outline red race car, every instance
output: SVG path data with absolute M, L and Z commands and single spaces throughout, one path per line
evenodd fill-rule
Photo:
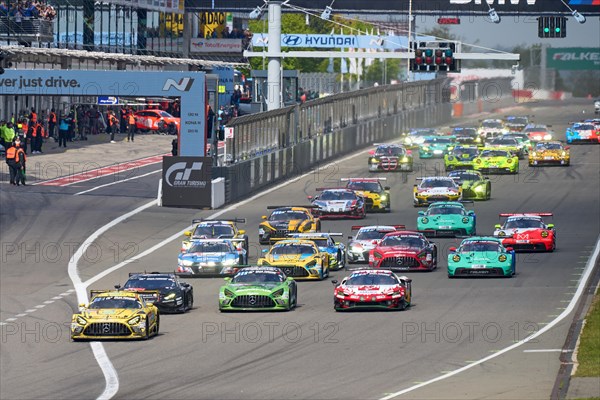
M 146 132 L 147 131 L 167 132 L 170 130 L 175 130 L 174 135 L 180 130 L 180 118 L 175 117 L 165 111 L 154 109 L 147 109 L 139 111 L 134 114 L 136 121 L 136 129 Z
M 394 271 L 430 271 L 437 268 L 437 247 L 435 243 L 429 241 L 422 233 L 411 231 L 397 231 L 385 235 L 379 244 L 369 252 L 369 266 L 375 268 L 388 269 Z
M 343 279 L 339 285 L 337 281 L 331 281 L 335 285 L 334 294 L 334 307 L 336 311 L 356 309 L 382 309 L 403 310 L 411 305 L 411 284 L 412 280 L 404 276 L 399 277 L 389 270 L 370 270 L 366 269 L 354 271 L 350 276 Z
M 546 251 L 551 252 L 556 249 L 556 234 L 554 224 L 545 224 L 542 217 L 553 217 L 552 213 L 503 213 L 499 216 L 506 219 L 503 225 L 497 224 L 495 227 L 494 236 L 502 240 L 503 247 L 511 247 L 516 251 Z

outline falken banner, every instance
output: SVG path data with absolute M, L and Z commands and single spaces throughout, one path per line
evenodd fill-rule
M 335 13 L 353 12 L 387 14 L 409 14 L 409 8 L 412 3 L 412 15 L 450 15 L 454 16 L 465 15 L 479 15 L 484 16 L 488 14 L 489 6 L 494 8 L 501 15 L 523 15 L 538 16 L 542 14 L 559 14 L 570 15 L 569 9 L 565 4 L 587 16 L 600 15 L 600 0 L 423 0 L 419 1 L 405 0 L 338 0 L 332 4 L 331 0 L 290 0 L 288 4 L 296 7 L 314 10 L 323 10 L 330 5 Z M 242 11 L 249 12 L 262 5 L 262 1 L 254 0 L 185 0 L 186 11 L 189 12 L 213 10 L 218 11 Z
M 180 156 L 205 156 L 205 74 L 201 72 L 156 72 L 57 70 L 16 70 L 6 69 L 4 74 L 0 76 L 0 95 L 67 96 L 84 96 L 97 97 L 110 96 L 118 98 L 163 97 L 179 98 L 181 103 L 181 112 L 179 142 Z
M 281 47 L 306 48 L 353 48 L 366 49 L 389 50 L 406 50 L 408 47 L 408 41 L 406 36 L 370 35 L 353 35 L 321 34 L 284 34 L 281 38 Z M 264 47 L 268 46 L 268 34 L 264 33 L 254 33 L 252 39 L 253 47 Z M 418 36 L 417 41 L 434 41 L 436 37 L 428 36 Z
M 212 196 L 212 158 L 208 157 L 163 157 L 162 182 L 162 205 L 169 207 L 204 208 L 210 208 Z
M 552 68 L 558 70 L 596 70 L 596 71 L 600 70 L 600 49 L 596 48 L 570 47 L 572 48 L 547 48 L 547 56 L 546 64 L 547 68 Z

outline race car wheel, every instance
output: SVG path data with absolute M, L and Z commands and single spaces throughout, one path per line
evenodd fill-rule
M 145 329 L 145 336 L 143 338 L 144 340 L 148 340 L 150 337 L 151 331 L 150 333 L 149 326 L 148 318 L 146 318 Z
M 319 221 L 321 220 L 317 221 L 316 227 L 316 231 L 319 232 L 321 232 L 321 221 Z
M 194 301 L 193 296 L 194 295 L 190 293 L 187 297 L 186 308 L 187 308 L 186 311 L 192 310 Z
M 157 313 L 157 318 L 156 323 L 154 329 L 154 335 L 156 335 L 156 337 L 159 333 L 160 325 L 160 317 Z
M 297 295 L 296 290 L 295 288 L 291 288 L 290 291 L 290 297 L 287 309 L 287 311 L 289 311 L 296 307 L 297 303 Z

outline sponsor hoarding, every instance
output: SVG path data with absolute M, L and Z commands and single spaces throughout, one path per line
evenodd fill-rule
M 548 48 L 546 64 L 548 68 L 553 68 L 559 70 L 600 70 L 600 49 L 596 48 L 570 47 L 572 48 Z
M 224 39 L 212 38 L 208 39 L 198 38 L 192 38 L 190 41 L 190 53 L 242 53 L 242 39 Z
M 211 206 L 212 157 L 163 157 L 162 182 L 162 205 L 169 207 L 206 208 Z

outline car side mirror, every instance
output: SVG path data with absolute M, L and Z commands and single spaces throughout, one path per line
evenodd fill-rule
M 384 190 L 390 190 L 391 189 L 390 186 L 386 186 L 385 185 Z
M 225 280 L 223 281 L 230 282 L 232 281 L 232 277 L 224 277 L 223 279 Z
M 88 304 L 84 303 L 80 303 L 78 306 L 79 310 L 82 311 L 88 307 Z
M 470 216 L 474 216 L 475 214 L 475 212 L 473 211 L 468 211 L 468 215 Z
M 450 247 L 449 250 L 451 252 L 456 252 L 457 248 L 455 247 Z
M 266 217 L 268 216 L 264 215 L 260 217 L 262 218 L 261 219 L 265 220 L 268 218 Z
M 307 196 L 308 201 L 309 200 L 312 200 L 314 198 L 312 197 L 314 196 L 311 195 Z
M 570 148 L 570 146 L 568 146 L 564 147 L 565 150 L 569 150 Z
M 338 286 L 338 281 L 337 280 L 333 280 L 331 281 L 334 286 Z
M 244 230 L 239 230 L 239 234 L 242 235 L 243 235 L 247 232 Z
M 420 216 L 424 216 L 425 214 L 425 212 L 423 211 L 418 211 L 418 215 Z
M 192 232 L 190 231 L 185 231 L 184 234 L 184 236 L 190 237 L 192 234 Z
M 495 224 L 495 229 L 501 229 L 501 225 L 499 224 Z
M 553 229 L 554 228 L 554 224 L 548 224 L 547 227 L 549 229 Z

